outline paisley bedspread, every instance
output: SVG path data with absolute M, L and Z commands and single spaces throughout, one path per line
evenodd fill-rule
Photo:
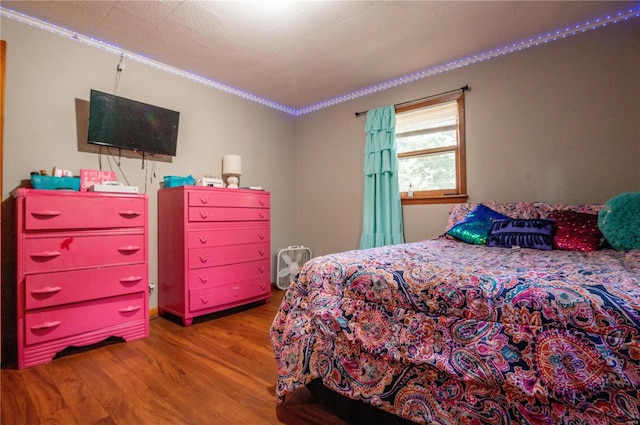
M 290 392 L 318 378 L 333 391 L 421 424 L 640 424 L 640 250 L 628 251 L 603 250 L 592 252 L 496 248 L 468 244 L 444 238 L 318 257 L 306 263 L 286 294 L 270 330 L 279 373 L 276 391 L 280 401 Z

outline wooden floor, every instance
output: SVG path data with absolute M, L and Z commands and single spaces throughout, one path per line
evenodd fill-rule
M 289 396 L 283 405 L 277 406 L 274 390 L 277 370 L 267 331 L 285 292 L 274 290 L 271 302 L 234 310 L 230 313 L 207 316 L 206 320 L 196 319 L 191 327 L 183 327 L 178 320 L 155 318 L 150 321 L 150 338 L 125 343 L 119 342 L 60 357 L 47 364 L 21 370 L 6 368 L 1 369 L 1 424 L 6 425 L 58 424 L 63 425 L 145 425 L 286 424 L 345 425 L 314 400 L 305 388 Z

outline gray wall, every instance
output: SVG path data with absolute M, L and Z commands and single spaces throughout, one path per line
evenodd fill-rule
M 149 168 L 141 169 L 141 160 L 124 158 L 121 165 L 130 183 L 146 189 L 150 202 L 150 279 L 157 282 L 157 192 L 159 180 L 165 175 L 220 174 L 222 156 L 228 152 L 243 155 L 243 185 L 261 185 L 272 192 L 272 254 L 289 245 L 305 244 L 317 255 L 358 248 L 362 223 L 362 164 L 364 145 L 364 117 L 354 118 L 354 112 L 409 100 L 468 85 L 472 88 L 466 95 L 468 192 L 472 201 L 505 201 L 528 200 L 574 203 L 604 202 L 616 193 L 640 190 L 640 28 L 631 20 L 371 95 L 294 119 L 286 114 L 130 61 L 121 77 L 117 94 L 181 111 L 178 154 L 172 163 L 156 162 L 154 180 L 150 182 Z M 6 78 L 3 199 L 35 170 L 59 167 L 78 172 L 80 168 L 99 168 L 98 155 L 77 151 L 75 99 L 88 100 L 90 89 L 113 92 L 118 56 L 3 18 L 1 35 L 8 43 Z M 406 241 L 415 241 L 435 236 L 443 232 L 450 205 L 404 206 Z M 158 302 L 154 293 L 149 303 L 154 308 Z M 102 168 L 110 169 L 105 156 Z
M 628 21 L 473 65 L 303 116 L 297 122 L 298 225 L 301 243 L 310 247 L 315 255 L 358 248 L 362 224 L 362 202 L 364 135 L 365 117 L 355 118 L 354 112 L 406 101 L 469 85 L 471 89 L 466 95 L 466 128 L 468 192 L 470 201 L 543 201 L 557 203 L 601 203 L 620 192 L 640 190 L 640 34 L 640 28 L 635 21 Z M 451 205 L 404 206 L 405 239 L 410 242 L 437 236 L 443 232 Z
M 164 175 L 201 177 L 205 174 L 220 175 L 222 155 L 230 153 L 242 155 L 241 185 L 261 185 L 272 193 L 272 248 L 274 257 L 280 248 L 296 243 L 296 180 L 295 119 L 283 113 L 132 61 L 127 61 L 119 82 L 118 95 L 179 111 L 180 119 L 177 154 L 172 163 L 155 162 L 155 177 L 150 182 L 154 164 L 148 163 L 143 171 L 141 159 L 122 158 L 121 167 L 130 184 L 145 190 L 149 198 L 149 277 L 152 282 L 157 282 L 157 190 Z M 111 93 L 115 85 L 115 73 L 120 57 L 15 21 L 2 18 L 2 36 L 7 42 L 3 193 L 5 201 L 22 180 L 29 179 L 30 171 L 44 169 L 49 171 L 55 166 L 78 173 L 81 168 L 99 169 L 98 154 L 78 152 L 75 99 L 88 101 L 91 88 Z M 152 293 L 149 306 L 157 307 L 157 293 Z M 119 179 L 124 180 L 113 159 L 111 164 Z M 110 169 L 107 157 L 102 156 L 103 169 Z

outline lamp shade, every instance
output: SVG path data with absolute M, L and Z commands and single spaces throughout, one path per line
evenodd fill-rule
M 241 156 L 228 154 L 223 156 L 223 162 L 222 175 L 234 175 L 238 176 L 242 174 L 242 169 Z

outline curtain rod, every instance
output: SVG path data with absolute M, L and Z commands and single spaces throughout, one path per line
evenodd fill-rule
M 408 104 L 424 100 L 431 98 L 440 96 L 452 93 L 459 91 L 464 91 L 469 90 L 469 87 L 470 86 L 466 85 L 458 89 L 451 90 L 437 94 L 432 95 L 417 99 L 396 104 L 394 104 L 394 107 L 402 106 Z M 355 114 L 356 117 L 367 114 L 368 110 L 367 111 L 357 112 Z

